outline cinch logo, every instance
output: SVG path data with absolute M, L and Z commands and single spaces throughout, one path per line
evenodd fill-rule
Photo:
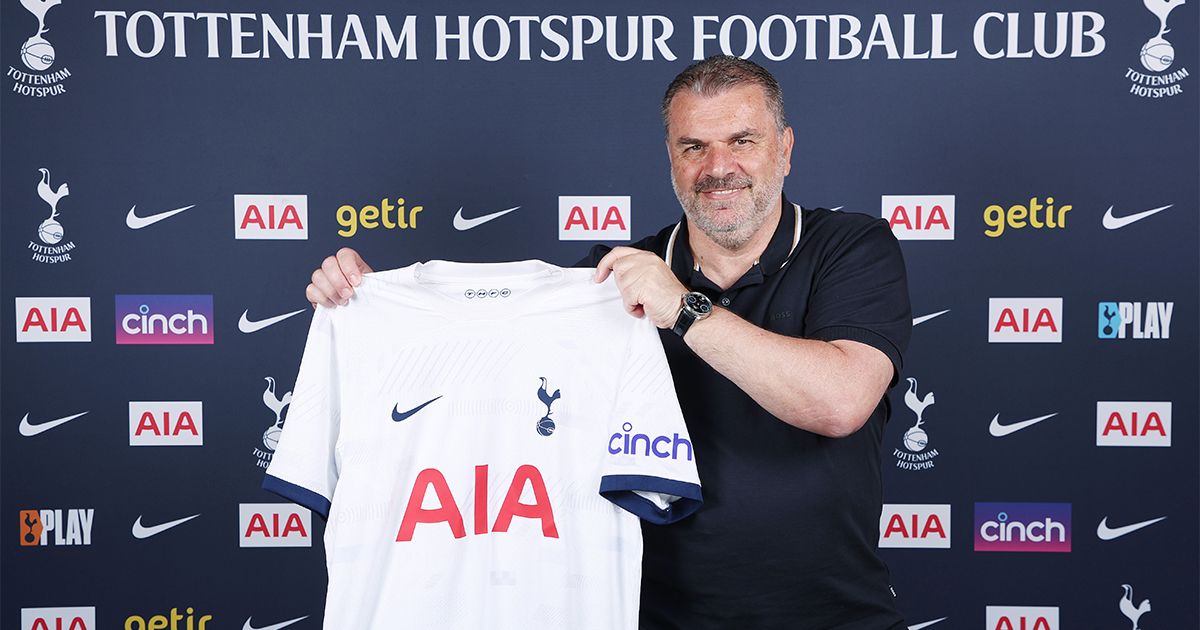
M 880 535 L 878 543 L 879 548 L 952 548 L 949 534 L 951 526 L 951 506 L 947 504 L 883 504 L 880 520 Z
M 410 542 L 418 524 L 446 523 L 455 539 L 464 538 L 466 534 L 463 516 L 443 474 L 438 469 L 430 468 L 421 471 L 416 477 L 395 542 Z M 534 465 L 523 465 L 517 468 L 490 532 L 508 532 L 514 516 L 539 521 L 542 535 L 548 538 L 559 538 L 553 511 L 542 475 Z M 477 465 L 474 469 L 474 486 L 469 496 L 474 496 L 472 518 L 474 535 L 488 534 L 488 490 L 488 465 Z M 431 488 L 437 498 L 437 506 L 431 509 L 423 508 Z M 520 502 L 528 483 L 533 503 Z
M 260 240 L 306 240 L 308 222 L 307 195 L 247 195 L 234 195 L 234 216 L 235 238 L 239 240 L 251 239 Z
M 1172 402 L 1105 402 L 1097 402 L 1096 431 L 1096 446 L 1148 447 L 1171 447 L 1171 422 Z
M 642 433 L 632 434 L 633 428 L 632 423 L 627 422 L 622 425 L 622 432 L 611 434 L 607 452 L 614 455 L 618 454 L 652 456 L 662 458 L 678 459 L 680 455 L 680 447 L 684 448 L 683 453 L 688 461 L 692 461 L 693 457 L 692 446 L 690 441 L 676 433 L 671 437 L 663 435 L 652 437 Z M 641 447 L 639 452 L 639 443 Z
M 311 513 L 308 509 L 290 504 L 239 504 L 239 525 L 240 547 L 311 547 Z
M 1062 330 L 1063 298 L 989 298 L 989 343 L 1062 343 Z
M 116 344 L 214 344 L 212 324 L 214 309 L 212 295 L 116 295 Z
M 95 607 L 47 607 L 45 608 L 21 608 L 21 630 L 96 630 Z
M 381 227 L 388 230 L 404 230 L 417 228 L 417 215 L 424 210 L 423 206 L 413 206 L 406 210 L 406 200 L 398 196 L 394 205 L 389 198 L 382 199 L 379 206 L 365 204 L 360 210 L 352 205 L 342 205 L 337 209 L 336 218 L 339 225 L 343 228 L 336 233 L 343 237 L 353 237 L 360 229 L 371 230 Z
M 1152 19 L 1144 20 L 1147 26 L 1157 21 L 1157 32 L 1142 45 L 1139 56 L 1142 68 L 1153 74 L 1147 74 L 1128 67 L 1125 76 L 1131 82 L 1130 93 L 1145 98 L 1161 98 L 1175 96 L 1182 93 L 1181 81 L 1190 75 L 1185 67 L 1179 67 L 1174 71 L 1168 72 L 1175 60 L 1175 51 L 1172 44 L 1163 36 L 1172 31 L 1168 26 L 1168 19 L 1173 10 L 1184 4 L 1186 0 L 1144 0 L 1145 7 L 1152 15 Z
M 21 4 L 37 21 L 37 30 L 21 44 L 20 52 L 22 63 L 31 73 L 18 70 L 10 65 L 6 74 L 15 81 L 12 89 L 14 93 L 41 98 L 65 93 L 66 89 L 62 82 L 72 74 L 66 67 L 50 72 L 56 61 L 56 54 L 53 45 L 42 36 L 51 30 L 45 24 L 46 16 L 50 9 L 60 4 L 60 0 L 22 0 Z
M 1029 205 L 1016 204 L 1006 208 L 1000 205 L 989 205 L 983 212 L 984 223 L 991 229 L 985 229 L 984 234 L 993 238 L 1002 236 L 1006 228 L 1017 229 L 1028 227 L 1035 229 L 1054 229 L 1065 228 L 1066 214 L 1074 207 L 1070 205 L 1059 205 L 1056 209 L 1054 197 L 1047 197 L 1044 204 L 1039 202 L 1036 196 L 1029 200 Z
M 202 401 L 189 401 L 187 402 L 129 402 L 129 446 L 203 446 L 203 424 Z
M 94 513 L 94 509 L 52 509 L 48 510 L 20 510 L 20 546 L 78 546 L 91 544 L 91 535 Z M 50 536 L 52 531 L 54 535 L 52 540 Z
M 193 607 L 187 607 L 185 613 L 180 613 L 177 608 L 172 608 L 167 615 L 155 615 L 144 618 L 138 615 L 134 615 L 127 618 L 124 625 L 124 630 L 206 630 L 206 624 L 213 619 L 213 615 L 205 614 L 197 617 Z
M 986 630 L 1060 630 L 1059 621 L 1059 611 L 1057 607 L 1001 606 L 986 606 Z
M 607 240 L 629 240 L 631 236 L 631 196 L 560 196 L 558 200 L 559 212 L 559 239 L 592 241 Z
M 954 216 L 955 212 L 955 195 L 927 195 L 923 196 L 883 195 L 881 203 L 881 216 L 888 221 L 891 228 L 898 240 L 954 240 L 955 232 Z
M 975 503 L 975 551 L 988 551 L 1005 552 L 1016 551 L 1039 552 L 1071 552 L 1071 503 Z
M 31 342 L 91 342 L 90 297 L 30 298 L 16 297 L 15 301 L 16 341 L 20 343 Z
M 1103 339 L 1170 339 L 1170 327 L 1174 302 L 1100 302 L 1098 306 L 1098 338 Z

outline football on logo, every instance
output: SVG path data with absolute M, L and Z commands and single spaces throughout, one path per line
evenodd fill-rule
M 1143 65 L 1146 69 L 1155 72 L 1161 72 L 1166 70 L 1172 65 L 1174 58 L 1174 51 L 1172 45 L 1167 41 L 1160 37 L 1156 37 L 1149 40 L 1142 48 L 1140 54 L 1140 58 Z
M 39 36 L 34 36 L 26 40 L 21 49 L 21 53 L 22 59 L 26 66 L 32 70 L 40 72 L 48 69 L 54 64 L 54 48 L 49 42 Z

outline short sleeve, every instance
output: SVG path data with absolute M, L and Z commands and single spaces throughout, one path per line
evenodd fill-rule
M 866 344 L 883 352 L 894 365 L 893 385 L 903 365 L 903 358 L 911 333 L 911 311 L 904 260 L 898 243 L 885 221 L 875 220 L 850 233 L 846 237 L 831 245 L 831 252 L 822 262 L 822 267 L 818 272 L 805 321 L 806 337 L 824 341 L 846 339 Z
M 673 382 L 657 330 L 647 319 L 631 319 L 631 334 L 618 381 L 620 385 L 604 439 L 606 448 L 599 493 L 615 504 L 650 523 L 665 524 L 676 522 L 694 513 L 702 503 L 700 482 L 696 470 L 694 449 L 682 415 Z
M 280 438 L 263 482 L 263 488 L 327 517 L 338 477 L 335 449 L 340 423 L 337 372 L 332 323 L 329 309 L 318 307 L 312 319 L 300 367 Z

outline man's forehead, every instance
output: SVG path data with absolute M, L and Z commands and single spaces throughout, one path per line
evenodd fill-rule
M 745 129 L 760 128 L 760 132 L 774 125 L 765 123 L 774 118 L 762 87 L 755 84 L 744 84 L 735 86 L 710 95 L 698 94 L 690 90 L 682 90 L 674 96 L 668 111 L 671 136 L 706 134 L 729 134 Z

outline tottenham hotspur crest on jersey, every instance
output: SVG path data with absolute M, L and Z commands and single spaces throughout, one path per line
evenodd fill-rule
M 548 383 L 546 377 L 540 377 L 541 385 L 538 391 L 538 396 L 541 401 L 546 407 L 546 414 L 542 418 L 538 420 L 536 427 L 537 432 L 543 436 L 550 436 L 554 431 L 556 427 L 555 423 L 551 418 L 552 412 L 551 408 L 554 402 L 561 397 L 561 391 L 557 388 L 551 395 L 548 390 Z

